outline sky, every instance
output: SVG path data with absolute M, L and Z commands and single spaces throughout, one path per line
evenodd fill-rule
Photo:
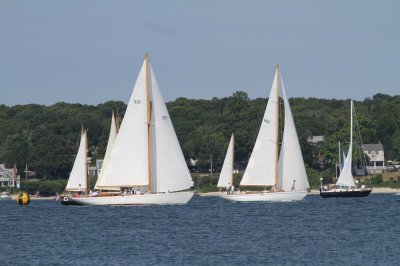
M 188 1 L 182 0 L 155 1 L 105 0 L 0 0 L 0 104 L 13 105 L 31 103 L 49 105 L 59 102 L 98 104 L 111 100 L 128 101 L 146 52 L 148 52 L 164 98 L 168 101 L 181 97 L 200 99 L 227 97 L 239 90 L 247 92 L 250 98 L 267 97 L 272 84 L 275 67 L 279 63 L 288 97 L 311 97 L 361 100 L 379 93 L 400 95 L 400 1 L 340 0 L 336 1 L 298 0 L 263 0 L 257 1 L 217 0 Z

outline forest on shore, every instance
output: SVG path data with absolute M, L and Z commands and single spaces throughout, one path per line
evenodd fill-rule
M 50 106 L 31 104 L 10 106 L 0 105 L 0 162 L 11 168 L 15 163 L 22 178 L 27 163 L 28 170 L 34 172 L 37 179 L 64 179 L 68 178 L 79 143 L 81 128 L 87 128 L 89 140 L 89 155 L 92 159 L 91 165 L 95 165 L 95 160 L 103 157 L 107 143 L 112 111 L 117 112 L 122 121 L 126 107 L 125 103 L 118 101 L 111 101 L 96 105 L 73 104 L 61 102 Z M 237 91 L 231 97 L 215 98 L 210 100 L 179 98 L 166 104 L 186 160 L 197 160 L 197 166 L 200 172 L 209 172 L 211 157 L 214 171 L 218 172 L 222 165 L 231 134 L 235 133 L 235 167 L 241 170 L 245 168 L 253 147 L 267 103 L 267 98 L 250 99 L 244 91 Z M 347 148 L 349 136 L 350 99 L 340 100 L 335 99 L 291 98 L 290 102 L 302 150 L 304 160 L 309 176 L 321 171 L 328 175 L 333 173 L 337 158 L 339 141 Z M 400 160 L 400 96 L 391 96 L 383 94 L 377 94 L 370 98 L 354 102 L 357 118 L 356 120 L 363 143 L 383 143 L 386 160 Z M 325 141 L 319 148 L 307 144 L 307 137 L 325 135 Z M 316 153 L 323 155 L 326 160 L 323 167 L 315 162 Z M 355 160 L 360 153 L 354 152 Z

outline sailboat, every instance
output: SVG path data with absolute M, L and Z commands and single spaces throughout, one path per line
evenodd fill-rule
M 228 147 L 227 151 L 223 165 L 217 185 L 218 188 L 227 188 L 227 193 L 231 192 L 230 191 L 230 188 L 234 185 L 233 182 L 233 171 L 234 151 L 234 135 L 232 134 Z
M 87 130 L 82 129 L 81 133 L 80 144 L 78 150 L 71 172 L 66 186 L 65 191 L 69 193 L 74 193 L 75 197 L 80 193 L 86 193 L 88 188 L 88 176 L 87 153 Z M 72 198 L 68 196 L 63 196 L 65 197 L 60 198 L 60 202 L 64 205 L 79 205 L 79 203 L 75 202 Z
M 118 133 L 118 126 L 116 120 L 117 122 L 117 120 L 115 115 L 113 111 L 112 116 L 110 130 L 109 136 L 106 149 L 105 155 L 103 159 L 102 168 L 100 172 L 96 183 L 94 189 L 97 190 L 108 190 L 106 191 L 118 190 L 119 192 L 119 188 L 111 187 L 106 187 L 105 185 L 104 170 L 110 159 L 111 153 L 111 151 Z
M 188 190 L 192 185 L 192 180 L 163 98 L 160 92 L 157 80 L 150 64 L 148 53 L 146 55 L 137 79 L 116 139 L 112 147 L 110 155 L 103 170 L 102 183 L 103 187 L 118 189 L 123 192 L 118 195 L 100 195 L 96 197 L 79 197 L 74 200 L 84 205 L 134 205 L 157 204 L 185 204 L 193 197 L 193 192 Z
M 238 202 L 261 201 L 279 202 L 282 201 L 297 201 L 302 199 L 308 194 L 309 186 L 299 142 L 294 122 L 290 107 L 278 66 L 277 65 L 273 83 L 267 105 L 256 141 L 246 169 L 240 184 L 241 188 L 246 186 L 255 187 L 263 187 L 264 191 L 244 191 L 233 194 L 223 195 L 225 199 Z M 285 111 L 284 130 L 279 157 L 279 112 L 280 108 L 279 97 L 279 84 L 281 84 L 282 96 Z M 272 189 L 266 190 L 267 186 Z
M 323 186 L 321 180 L 320 194 L 323 198 L 334 197 L 363 197 L 368 196 L 371 192 L 373 188 L 367 188 L 363 185 L 360 189 L 356 187 L 356 183 L 352 174 L 352 163 L 353 129 L 353 110 L 354 106 L 353 101 L 351 101 L 350 112 L 350 140 L 349 149 L 344 161 L 343 167 L 341 171 L 338 179 L 335 185 L 329 187 Z

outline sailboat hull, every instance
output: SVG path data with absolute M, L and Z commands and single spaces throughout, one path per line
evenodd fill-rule
M 245 193 L 233 194 L 221 195 L 220 197 L 230 201 L 239 202 L 279 202 L 298 201 L 303 199 L 307 195 L 307 191 L 292 191 L 288 192 L 271 192 L 249 193 Z
M 173 193 L 165 193 L 147 194 L 133 195 L 111 196 L 87 197 L 78 198 L 74 198 L 74 201 L 82 205 L 90 206 L 119 205 L 173 205 L 186 204 L 192 197 L 194 192 L 177 192 Z
M 347 190 L 343 190 L 334 189 L 330 190 L 320 190 L 320 196 L 324 198 L 339 197 L 365 197 L 369 195 L 371 193 L 372 189 L 361 189 Z

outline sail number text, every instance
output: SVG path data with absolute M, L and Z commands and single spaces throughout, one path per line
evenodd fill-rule
M 264 119 L 264 122 L 268 124 L 270 123 L 270 120 L 268 119 Z
M 167 120 L 168 116 L 164 115 L 163 117 L 162 115 L 162 120 Z
M 136 104 L 141 104 L 141 100 L 139 99 L 140 100 L 135 100 L 133 101 L 135 105 Z

